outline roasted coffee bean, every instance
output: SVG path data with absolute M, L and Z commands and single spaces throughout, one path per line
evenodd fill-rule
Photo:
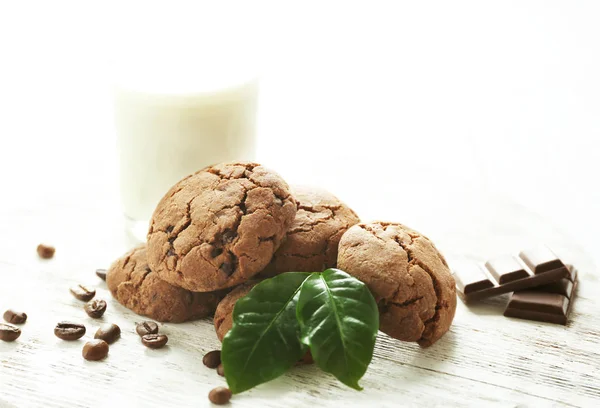
M 55 248 L 51 246 L 42 244 L 39 244 L 37 248 L 37 252 L 40 258 L 44 259 L 48 259 L 53 258 L 53 257 L 55 253 Z
M 158 324 L 152 321 L 143 321 L 145 322 L 138 323 L 136 326 L 136 332 L 141 336 L 143 336 L 149 334 L 154 334 L 158 333 Z
M 71 288 L 70 289 L 70 293 L 71 292 L 73 296 L 79 300 L 88 302 L 89 301 L 95 296 L 96 292 L 94 289 L 92 289 L 80 284 Z
M 203 360 L 203 364 L 207 367 L 213 369 L 218 367 L 221 362 L 221 351 L 219 350 L 213 350 L 204 355 Z
M 120 327 L 115 324 L 104 324 L 99 328 L 95 334 L 94 338 L 103 340 L 110 344 L 114 343 L 120 336 L 121 332 Z
M 54 334 L 59 338 L 63 340 L 70 341 L 78 340 L 80 338 L 86 333 L 86 329 L 84 325 L 76 323 L 63 321 L 57 324 L 54 330 Z
M 94 299 L 84 305 L 84 309 L 88 315 L 93 318 L 98 318 L 102 317 L 105 311 L 106 311 L 107 305 L 105 301 L 100 299 Z
M 17 339 L 21 334 L 21 330 L 17 327 L 13 325 L 4 323 L 0 323 L 0 340 L 7 342 L 11 342 Z
M 103 340 L 99 339 L 91 340 L 84 345 L 82 352 L 82 356 L 87 360 L 96 361 L 104 359 L 107 355 L 109 351 L 109 347 L 107 342 Z
M 209 400 L 213 403 L 217 405 L 223 405 L 229 402 L 232 396 L 231 390 L 225 387 L 216 387 L 209 392 Z
M 146 346 L 150 348 L 155 349 L 161 348 L 166 345 L 168 341 L 168 337 L 166 335 L 158 334 L 147 334 L 143 336 L 142 337 L 142 343 Z
M 96 275 L 103 280 L 106 281 L 107 271 L 106 269 L 97 269 L 96 271 Z
M 27 318 L 27 314 L 22 312 L 18 312 L 11 309 L 10 309 L 6 311 L 5 312 L 3 316 L 6 321 L 13 324 L 22 324 L 26 322 Z
M 216 372 L 217 370 L 218 375 L 223 376 L 224 376 L 224 369 L 222 364 L 218 364 L 220 365 L 218 366 Z

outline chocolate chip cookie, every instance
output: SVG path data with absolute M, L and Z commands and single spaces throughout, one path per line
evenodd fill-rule
M 380 330 L 395 338 L 406 341 L 417 341 L 420 346 L 428 346 L 436 342 L 449 329 L 455 313 L 456 305 L 455 281 L 444 258 L 429 239 L 414 230 L 397 223 L 377 222 L 366 224 L 358 224 L 349 229 L 341 238 L 338 257 L 338 267 L 367 284 L 378 303 L 380 311 Z
M 228 331 L 232 328 L 233 322 L 233 310 L 236 302 L 241 298 L 247 295 L 250 291 L 259 281 L 249 281 L 235 288 L 220 301 L 214 315 L 214 324 L 217 335 L 220 341 L 222 341 Z
M 147 254 L 146 245 L 133 249 L 113 263 L 107 273 L 107 285 L 113 296 L 123 305 L 138 314 L 147 316 L 162 322 L 180 322 L 203 318 L 213 314 L 220 299 L 224 296 L 224 292 L 206 293 L 196 293 L 172 285 L 162 280 L 149 267 L 147 263 Z
M 356 213 L 332 194 L 324 190 L 313 188 L 296 186 L 292 188 L 292 193 L 298 204 L 298 210 L 293 223 L 287 233 L 287 238 L 274 255 L 270 263 L 260 275 L 260 277 L 271 277 L 284 272 L 319 272 L 331 267 L 335 267 L 337 263 L 338 245 L 341 237 L 348 228 L 360 221 Z
M 148 261 L 150 266 L 161 278 L 172 284 L 194 291 L 213 291 L 234 286 L 247 280 L 265 268 L 282 242 L 296 214 L 296 203 L 289 190 L 287 183 L 276 173 L 256 163 L 228 163 L 208 167 L 182 180 L 170 189 L 158 205 L 152 217 L 148 238 Z
M 233 310 L 236 303 L 239 299 L 247 295 L 254 286 L 260 282 L 256 280 L 249 281 L 237 287 L 221 300 L 214 315 L 214 324 L 217 335 L 221 343 L 227 332 L 233 327 Z M 311 364 L 314 362 L 310 351 L 306 351 L 308 352 L 299 360 L 298 364 Z

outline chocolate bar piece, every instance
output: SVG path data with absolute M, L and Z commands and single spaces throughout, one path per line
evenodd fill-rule
M 524 262 L 535 274 L 539 274 L 565 266 L 561 260 L 548 248 L 545 246 L 540 246 L 534 249 L 526 251 L 522 251 L 519 255 Z
M 576 285 L 577 273 L 576 269 L 568 265 L 569 276 L 554 283 L 513 293 L 505 311 L 504 316 L 566 325 L 571 306 Z
M 509 255 L 493 259 L 485 263 L 485 267 L 475 262 L 468 262 L 453 266 L 453 272 L 459 294 L 465 301 L 470 301 L 521 290 L 556 282 L 569 276 L 569 271 L 566 267 L 551 250 L 545 247 L 541 247 L 533 250 L 520 252 L 519 259 Z
M 506 255 L 486 262 L 485 266 L 499 284 L 502 284 L 530 276 L 515 258 L 509 255 Z

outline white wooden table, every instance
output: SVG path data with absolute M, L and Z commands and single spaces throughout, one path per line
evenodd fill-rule
M 463 210 L 468 225 L 439 211 L 464 198 L 456 189 L 467 185 L 507 192 L 552 217 L 580 238 L 598 262 L 599 197 L 595 175 L 598 168 L 599 31 L 597 2 L 554 2 L 397 1 L 366 8 L 362 2 L 320 2 L 291 10 L 265 2 L 252 2 L 246 12 L 231 13 L 230 5 L 224 6 L 223 27 L 259 28 L 271 61 L 263 88 L 260 156 L 292 183 L 321 183 L 348 202 L 364 219 L 377 218 L 403 222 L 429 236 L 446 251 L 462 252 L 467 239 L 471 256 L 492 256 L 493 241 L 505 246 L 502 233 L 507 225 L 521 225 L 530 219 L 499 217 L 490 209 L 479 219 L 496 221 L 493 225 L 467 221 L 474 211 Z M 29 313 L 22 335 L 15 343 L 0 342 L 0 407 L 137 406 L 206 406 L 208 390 L 225 381 L 201 364 L 202 353 L 220 346 L 209 321 L 162 326 L 170 338 L 168 348 L 152 351 L 142 346 L 133 328 L 140 318 L 114 302 L 93 270 L 107 265 L 129 247 L 123 236 L 116 187 L 113 132 L 107 74 L 115 47 L 130 52 L 130 44 L 151 34 L 174 33 L 196 44 L 199 38 L 216 40 L 209 21 L 221 22 L 205 10 L 184 12 L 173 5 L 140 18 L 140 7 L 121 2 L 91 9 L 81 2 L 37 2 L 34 14 L 28 2 L 2 2 L 0 9 L 0 141 L 0 313 L 9 306 Z M 460 302 L 451 331 L 429 350 L 380 336 L 372 364 L 362 382 L 364 392 L 349 390 L 313 367 L 298 367 L 284 377 L 232 399 L 232 406 L 248 407 L 303 406 L 600 406 L 600 275 L 591 262 L 578 254 L 573 258 L 580 271 L 580 287 L 568 327 L 507 319 L 501 315 L 506 297 L 468 308 Z M 89 319 L 67 290 L 74 283 L 91 283 L 110 304 L 103 320 L 118 323 L 124 332 L 104 362 L 86 362 L 80 355 L 84 340 L 70 344 L 53 337 L 54 323 L 67 318 L 85 323 L 91 336 L 100 322 Z M 41 240 L 57 246 L 57 255 L 52 261 L 39 261 L 34 249 Z M 532 223 L 522 230 L 535 237 L 554 239 L 542 223 Z M 446 222 L 459 227 L 454 233 L 438 234 Z M 476 227 L 490 240 L 477 241 Z
M 112 300 L 105 284 L 94 275 L 95 268 L 105 267 L 128 247 L 115 198 L 104 194 L 110 190 L 96 184 L 98 194 L 81 193 L 84 189 L 27 202 L 4 202 L 0 208 L 0 309 L 13 308 L 25 311 L 29 316 L 20 338 L 12 343 L 0 342 L 0 407 L 36 407 L 173 406 L 177 407 L 208 406 L 208 390 L 225 383 L 224 379 L 202 364 L 203 353 L 220 347 L 210 320 L 181 324 L 165 324 L 160 329 L 170 337 L 168 347 L 160 350 L 150 350 L 141 345 L 133 326 L 140 318 Z M 425 350 L 414 344 L 397 341 L 381 334 L 378 339 L 373 361 L 361 383 L 365 391 L 357 392 L 345 387 L 313 366 L 298 367 L 279 379 L 233 398 L 230 404 L 241 407 L 368 406 L 392 407 L 405 406 L 600 406 L 600 306 L 596 299 L 600 289 L 597 272 L 580 265 L 580 286 L 567 327 L 504 318 L 502 314 L 506 296 L 468 308 L 460 301 L 452 329 L 438 343 Z M 87 362 L 81 356 L 81 348 L 102 322 L 114 322 L 122 328 L 122 338 L 111 346 L 108 358 L 101 362 Z M 87 283 L 97 287 L 97 297 L 108 300 L 108 310 L 101 321 L 88 318 L 79 302 L 69 294 L 68 288 L 75 283 Z M 53 336 L 55 322 L 65 319 L 79 321 L 87 325 L 88 333 L 81 341 L 65 342 Z M 55 258 L 49 261 L 38 260 L 35 248 L 44 239 L 58 247 Z

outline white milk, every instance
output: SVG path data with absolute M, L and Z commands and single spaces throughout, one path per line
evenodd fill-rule
M 148 221 L 157 203 L 173 184 L 185 176 L 206 166 L 220 162 L 239 160 L 253 160 L 255 152 L 255 125 L 258 85 L 257 79 L 233 80 L 234 76 L 224 73 L 205 75 L 201 72 L 173 72 L 168 81 L 158 81 L 156 75 L 143 76 L 144 70 L 138 70 L 118 83 L 115 90 L 115 109 L 120 161 L 120 179 L 123 208 L 132 233 L 139 239 L 144 239 L 147 231 Z

